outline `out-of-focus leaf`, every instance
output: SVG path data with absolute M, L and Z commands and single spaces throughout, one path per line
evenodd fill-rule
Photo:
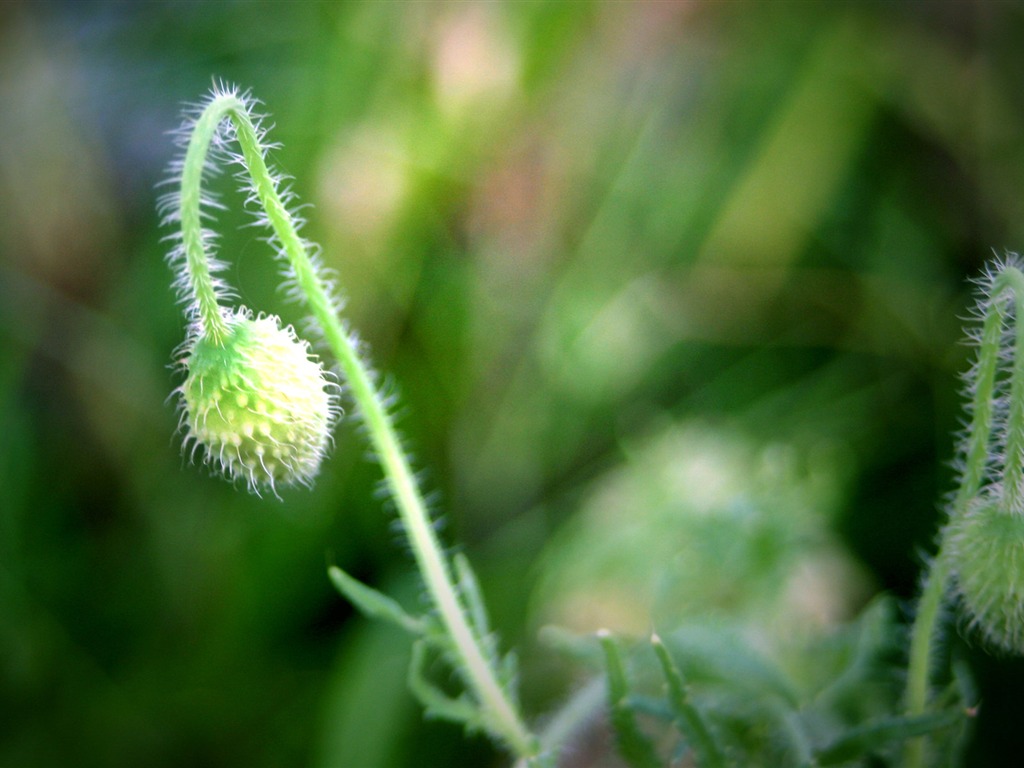
M 629 703 L 629 685 L 621 652 L 617 642 L 609 633 L 600 633 L 598 637 L 605 655 L 607 677 L 609 716 L 616 739 L 617 748 L 625 760 L 634 768 L 659 768 L 661 763 L 650 740 L 640 729 L 633 710 Z
M 963 713 L 954 711 L 945 711 L 913 717 L 897 717 L 869 723 L 851 730 L 831 744 L 815 752 L 815 759 L 819 765 L 838 765 L 868 753 L 882 749 L 890 744 L 925 735 L 953 725 L 963 717 Z
M 425 630 L 424 620 L 412 617 L 393 599 L 374 589 L 363 584 L 350 576 L 337 566 L 330 566 L 328 573 L 336 588 L 362 612 L 368 616 L 388 621 L 417 636 L 423 634 Z

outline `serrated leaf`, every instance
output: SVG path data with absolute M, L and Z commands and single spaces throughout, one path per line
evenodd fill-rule
M 330 566 L 328 570 L 329 576 L 335 586 L 360 612 L 369 617 L 386 620 L 416 635 L 422 635 L 426 628 L 424 621 L 410 615 L 393 599 L 353 578 L 337 566 Z

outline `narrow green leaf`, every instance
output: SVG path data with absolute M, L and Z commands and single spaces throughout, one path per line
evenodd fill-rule
M 501 660 L 498 670 L 498 676 L 501 683 L 510 693 L 518 688 L 519 675 L 518 656 L 513 652 L 508 652 Z
M 775 660 L 761 654 L 746 641 L 735 627 L 711 625 L 693 625 L 674 631 L 665 641 L 675 652 L 675 658 L 684 660 L 687 679 L 714 684 L 722 684 L 740 694 L 766 700 L 770 696 L 794 712 L 800 708 L 800 698 L 794 685 Z
M 494 646 L 494 641 L 491 634 L 488 616 L 479 583 L 467 558 L 461 553 L 456 553 L 452 560 L 455 572 L 459 594 L 462 598 L 469 615 L 471 625 L 476 634 L 477 638 L 492 657 L 497 655 L 497 650 Z M 492 658 L 492 662 L 497 660 Z
M 623 660 L 617 643 L 608 631 L 600 631 L 598 637 L 604 652 L 608 683 L 608 700 L 611 724 L 615 733 L 618 748 L 621 755 L 633 768 L 660 768 L 661 763 L 651 742 L 638 726 L 633 711 L 628 704 L 628 684 Z
M 708 768 L 720 768 L 725 765 L 725 760 L 713 738 L 700 712 L 690 703 L 684 679 L 681 672 L 658 635 L 653 635 L 651 641 L 667 684 L 669 695 L 669 702 L 675 714 L 675 723 L 679 731 L 690 743 L 698 759 L 698 765 Z
M 840 764 L 853 759 L 891 743 L 925 735 L 952 725 L 965 716 L 962 712 L 954 709 L 917 716 L 886 718 L 877 720 L 851 730 L 826 747 L 816 752 L 815 757 L 816 764 L 823 766 Z
M 973 715 L 977 710 L 980 697 L 971 671 L 968 664 L 962 659 L 957 659 L 952 664 L 953 679 L 960 700 L 968 709 L 969 714 Z
M 366 616 L 386 620 L 416 635 L 423 635 L 425 628 L 424 621 L 410 615 L 393 599 L 362 583 L 350 576 L 337 566 L 330 566 L 328 570 L 329 576 L 337 589 L 359 610 Z
M 423 706 L 427 716 L 462 724 L 470 731 L 479 730 L 490 732 L 486 718 L 476 705 L 465 697 L 453 698 L 442 691 L 427 679 L 424 672 L 427 661 L 427 643 L 418 639 L 413 645 L 412 654 L 408 676 L 408 685 L 411 691 Z

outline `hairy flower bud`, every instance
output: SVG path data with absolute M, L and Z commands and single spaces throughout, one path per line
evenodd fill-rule
M 186 364 L 188 375 L 180 390 L 184 406 L 183 420 L 188 428 L 187 440 L 203 447 L 207 462 L 212 460 L 230 479 L 244 478 L 252 489 L 297 483 L 309 484 L 316 474 L 327 447 L 334 408 L 330 387 L 320 363 L 311 357 L 307 344 L 297 338 L 290 327 L 283 329 L 275 316 L 252 318 L 245 310 L 228 319 L 228 336 L 217 340 L 200 333 L 191 344 Z
M 1007 509 L 997 500 L 980 498 L 970 505 L 966 513 L 953 520 L 948 531 L 951 560 L 955 569 L 958 588 L 962 601 L 971 618 L 971 623 L 995 646 L 1016 653 L 1024 653 L 1024 517 L 1017 511 Z

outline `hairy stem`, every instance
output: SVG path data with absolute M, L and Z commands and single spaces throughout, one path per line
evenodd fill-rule
M 449 564 L 436 537 L 423 499 L 388 412 L 368 370 L 336 312 L 332 299 L 277 189 L 277 185 L 266 164 L 258 130 L 253 123 L 244 100 L 234 93 L 217 93 L 200 116 L 187 152 L 182 182 L 182 221 L 188 265 L 202 319 L 209 332 L 219 328 L 220 316 L 199 229 L 199 189 L 204 159 L 221 119 L 231 119 L 254 190 L 291 267 L 297 285 L 341 367 L 353 399 L 357 403 L 413 551 L 418 566 L 432 600 L 454 644 L 463 676 L 479 704 L 485 709 L 496 735 L 519 757 L 529 758 L 536 754 L 536 741 L 523 723 L 514 704 L 508 698 L 471 627 L 460 602 Z M 191 211 L 185 216 L 186 200 Z
M 928 701 L 928 688 L 935 638 L 950 573 L 948 562 L 940 550 L 930 566 L 917 607 L 917 613 L 911 635 L 906 695 L 906 707 L 909 717 L 924 714 Z M 924 765 L 925 753 L 925 744 L 922 736 L 908 741 L 906 746 L 904 764 L 908 768 L 919 768 Z
M 1006 425 L 1005 463 L 1002 471 L 1004 488 L 1003 509 L 1009 514 L 1021 514 L 1024 503 L 1024 436 L 1024 274 L 1014 268 L 1008 268 L 1000 275 L 1013 293 L 1015 333 L 1014 358 L 1012 364 L 1009 402 Z
M 205 248 L 202 224 L 202 177 L 210 146 L 221 122 L 232 110 L 244 110 L 244 103 L 235 94 L 220 94 L 203 112 L 193 126 L 182 169 L 180 193 L 180 220 L 186 268 L 198 312 L 198 318 L 204 332 L 215 342 L 219 343 L 227 336 L 228 330 L 220 311 L 214 282 L 211 273 L 208 255 Z
M 971 417 L 960 482 L 951 510 L 953 517 L 966 514 L 969 503 L 980 494 L 989 473 L 996 388 L 1004 330 L 1009 314 L 1007 307 L 1007 293 L 1011 294 L 1014 306 L 1015 350 L 1011 380 L 1005 464 L 1002 468 L 1004 500 L 1008 509 L 1019 509 L 1021 503 L 1022 463 L 1024 457 L 1024 321 L 1024 276 L 1018 268 L 1008 265 L 992 280 L 991 293 L 984 305 L 978 355 L 971 377 L 972 386 Z M 945 530 L 940 538 L 939 549 L 926 574 L 911 636 L 905 705 L 909 716 L 923 715 L 928 705 L 929 678 L 933 662 L 935 639 L 952 570 L 945 553 L 946 539 Z M 922 737 L 907 742 L 904 764 L 908 768 L 919 768 L 925 764 L 925 743 Z

